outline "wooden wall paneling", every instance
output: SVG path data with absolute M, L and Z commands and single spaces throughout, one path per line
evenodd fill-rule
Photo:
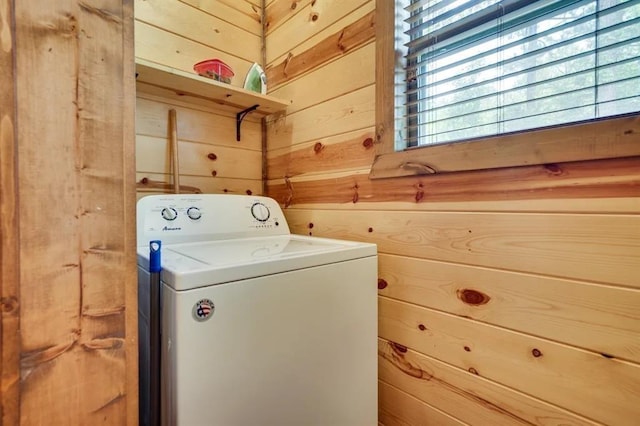
M 8 426 L 18 425 L 20 416 L 20 391 L 19 387 L 20 373 L 20 286 L 19 229 L 17 179 L 18 175 L 17 162 L 18 144 L 16 131 L 17 117 L 16 81 L 14 54 L 15 35 L 14 2 L 9 0 L 1 0 L 0 5 L 0 83 L 4 93 L 0 99 L 0 313 L 0 424 Z
M 245 179 L 261 179 L 261 152 L 249 150 L 189 142 L 179 139 L 180 175 L 208 176 Z M 166 138 L 159 138 L 137 135 L 136 140 L 137 162 L 136 171 L 150 173 L 170 173 L 170 163 L 168 142 Z
M 269 64 L 276 58 L 284 54 L 291 49 L 290 43 L 293 41 L 300 42 L 305 40 L 328 27 L 341 18 L 346 14 L 358 9 L 370 0 L 316 0 L 303 4 L 299 4 L 294 11 L 293 15 L 287 20 L 286 25 L 282 25 L 272 31 L 268 31 L 269 43 L 269 48 L 267 51 L 267 63 Z M 272 8 L 267 8 L 267 13 Z M 367 28 L 364 25 L 362 29 Z M 344 34 L 346 39 L 347 33 Z
M 180 182 L 182 187 L 198 189 L 190 193 L 220 193 L 258 195 L 262 195 L 262 184 L 261 180 L 251 179 L 241 179 L 207 176 L 209 177 L 199 176 L 181 175 Z M 138 191 L 138 196 L 142 196 L 154 193 L 172 193 L 171 175 L 167 174 L 138 172 L 136 175 Z M 142 182 L 160 182 L 164 184 L 164 188 L 160 189 L 156 188 L 156 185 L 146 185 Z
M 136 19 L 179 36 L 219 50 L 225 54 L 219 58 L 226 62 L 228 57 L 239 57 L 252 63 L 261 61 L 261 44 L 260 37 L 225 21 L 231 18 L 222 15 L 227 9 L 218 9 L 215 16 L 208 14 L 181 2 L 175 1 L 168 2 L 164 0 L 135 0 L 136 14 Z
M 640 365 L 603 356 L 597 353 L 582 350 L 559 343 L 499 328 L 432 310 L 381 297 L 379 301 L 379 336 L 413 349 L 447 363 L 541 399 L 606 424 L 635 425 L 640 415 L 640 405 L 636 404 L 640 396 Z
M 415 351 L 395 342 L 379 339 L 378 351 L 379 361 L 379 377 L 381 381 L 404 391 L 418 399 L 431 405 L 467 424 L 474 425 L 594 425 L 598 423 L 561 408 L 450 365 Z M 416 413 L 403 413 L 404 417 L 414 417 Z M 381 406 L 388 405 L 389 401 L 381 401 Z M 417 425 L 421 423 L 406 423 L 410 425 Z
M 162 138 L 167 137 L 168 123 L 168 109 L 176 109 L 177 115 L 177 123 L 179 139 L 184 141 L 197 142 L 218 146 L 261 151 L 261 127 L 259 121 L 251 120 L 248 115 L 242 126 L 242 141 L 236 141 L 236 115 L 237 109 L 231 109 L 225 116 L 219 111 L 197 110 L 191 107 L 181 107 L 162 99 L 153 99 L 138 97 L 136 109 L 136 134 Z
M 373 145 L 374 129 L 370 128 L 314 140 L 310 142 L 296 145 L 295 150 L 291 147 L 269 152 L 267 161 L 268 179 L 298 176 L 302 174 L 319 174 L 331 170 L 349 170 L 366 168 L 370 165 L 374 155 Z
M 504 269 L 640 288 L 637 278 L 640 266 L 640 215 L 627 215 L 502 213 L 448 212 L 405 212 L 347 211 L 319 211 L 289 210 L 287 216 L 291 228 L 305 232 L 310 222 L 314 223 L 313 231 L 314 235 L 377 243 L 379 252 Z
M 591 350 L 612 357 L 625 359 L 640 363 L 640 313 L 637 308 L 640 304 L 640 290 L 600 285 L 541 276 L 398 256 L 380 254 L 379 259 L 379 276 L 384 282 L 384 288 L 380 290 L 380 295 L 514 330 Z
M 467 424 L 437 409 L 393 386 L 379 380 L 378 392 L 380 405 L 379 414 L 379 422 L 385 426 L 404 426 L 408 425 L 425 426 L 429 425 L 450 426 L 456 426 L 465 425 Z
M 209 14 L 223 20 L 255 35 L 260 37 L 262 36 L 261 9 L 246 2 L 229 0 L 179 0 Z
M 231 85 L 242 87 L 244 83 L 244 78 L 253 62 L 248 60 L 231 55 L 217 48 L 213 48 L 202 44 L 176 35 L 140 21 L 136 20 L 135 25 L 136 46 L 135 51 L 136 57 L 161 64 L 188 72 L 193 72 L 193 65 L 206 59 L 217 58 L 221 59 L 231 67 L 235 74 L 232 80 Z
M 133 205 L 133 173 L 129 171 L 133 142 L 133 72 L 132 7 L 129 2 L 61 1 L 54 3 L 37 0 L 16 3 L 16 51 L 18 112 L 20 217 L 21 373 L 21 424 L 134 424 L 137 420 L 137 392 L 129 381 L 137 379 L 135 310 L 135 256 L 131 238 L 135 233 Z M 32 78 L 40 70 L 46 70 L 48 79 Z
M 428 208 L 442 202 L 462 202 L 531 200 L 535 203 L 543 199 L 559 199 L 621 197 L 632 199 L 640 196 L 640 177 L 637 172 L 640 162 L 640 157 L 589 161 L 489 170 L 406 178 L 373 180 L 362 174 L 334 176 L 328 174 L 315 180 L 296 181 L 296 191 L 290 201 L 290 205 L 326 203 L 339 204 L 352 202 L 354 185 L 358 186 L 359 200 L 377 204 L 388 202 L 405 203 L 402 208 L 409 209 L 408 205 L 423 205 Z M 275 123 L 270 129 L 273 145 L 286 145 L 286 135 L 297 123 L 288 124 L 288 118 L 279 123 Z M 285 182 L 273 181 L 269 183 L 269 193 L 281 202 L 290 195 Z M 640 201 L 631 202 L 632 211 L 639 212 Z M 605 201 L 599 201 L 604 204 L 600 212 L 606 212 Z M 503 210 L 513 210 L 508 203 Z M 399 209 L 397 203 L 393 209 Z M 301 163 L 300 169 L 306 167 Z
M 284 60 L 267 68 L 266 73 L 268 82 L 274 89 L 283 83 L 291 80 L 321 65 L 339 57 L 356 48 L 373 40 L 375 33 L 374 13 L 372 12 L 346 26 L 304 51 L 297 54 L 290 53 Z M 268 53 L 271 48 L 267 48 Z M 266 59 L 270 63 L 269 58 Z
M 333 34 L 341 31 L 351 23 L 356 21 L 375 10 L 375 1 L 370 1 L 363 6 L 344 16 L 322 30 L 315 33 L 302 42 L 295 39 L 289 41 L 290 43 L 285 52 L 278 57 L 274 58 L 267 62 L 267 66 L 271 67 L 278 63 L 285 60 L 289 56 L 295 56 L 302 52 L 310 50 L 319 43 Z M 272 43 L 269 34 L 267 34 L 267 45 L 270 47 Z
M 281 1 L 273 1 L 268 4 L 265 9 L 265 27 L 267 36 L 277 28 L 283 25 L 293 16 L 299 11 L 302 10 L 311 4 L 312 0 L 283 0 Z
M 271 123 L 268 131 L 269 149 L 273 150 L 338 134 L 371 127 L 375 120 L 374 114 L 375 108 L 373 95 L 375 88 L 371 85 L 313 107 L 286 116 Z
M 369 43 L 327 64 L 319 66 L 307 74 L 270 92 L 273 96 L 283 99 L 297 99 L 287 110 L 287 114 L 291 114 L 297 111 L 322 103 L 339 96 L 375 83 L 375 64 L 374 60 L 375 54 L 375 43 Z

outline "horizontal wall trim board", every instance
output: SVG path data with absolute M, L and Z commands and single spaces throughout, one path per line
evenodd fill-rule
M 553 164 L 491 170 L 471 171 L 438 175 L 377 180 L 371 180 L 361 175 L 323 180 L 300 182 L 290 179 L 295 188 L 292 194 L 285 184 L 270 184 L 268 192 L 282 203 L 288 199 L 287 207 L 299 204 L 334 203 L 349 203 L 358 202 L 369 203 L 390 202 L 411 202 L 420 203 L 462 201 L 466 202 L 562 198 L 585 198 L 640 197 L 640 157 Z M 269 176 L 273 179 L 284 176 Z

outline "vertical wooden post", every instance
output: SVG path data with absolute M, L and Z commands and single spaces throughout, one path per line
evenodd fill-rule
M 17 150 L 15 128 L 16 116 L 14 49 L 14 17 L 13 2 L 9 0 L 0 0 L 0 85 L 2 92 L 0 99 L 0 312 L 1 316 L 0 327 L 0 424 L 7 426 L 17 425 L 19 420 L 19 359 L 20 351 L 19 328 L 19 272 L 17 202 Z
M 2 393 L 3 425 L 24 424 L 137 424 L 137 365 L 135 232 L 134 119 L 135 95 L 133 53 L 133 6 L 131 0 L 1 0 L 0 61 L 3 85 L 0 150 L 2 259 Z

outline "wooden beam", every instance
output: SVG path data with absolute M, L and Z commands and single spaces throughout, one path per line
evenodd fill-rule
M 133 6 L 130 0 L 62 0 L 54 2 L 43 0 L 16 1 L 16 51 L 18 119 L 18 188 L 20 195 L 20 337 L 21 341 L 20 424 L 88 424 L 133 425 L 137 423 L 137 312 L 136 289 L 133 128 L 135 100 L 133 57 Z M 45 72 L 47 78 L 33 78 Z
M 373 40 L 375 36 L 375 14 L 372 12 L 323 40 L 315 46 L 298 55 L 291 54 L 279 64 L 266 69 L 267 79 L 271 88 L 274 88 L 283 83 L 297 77 L 326 63 L 331 60 L 347 53 L 361 45 Z
M 20 414 L 19 395 L 20 377 L 19 373 L 20 345 L 20 294 L 19 289 L 20 277 L 19 240 L 18 217 L 17 168 L 16 109 L 15 86 L 16 82 L 14 57 L 15 53 L 15 27 L 14 0 L 0 0 L 0 19 L 3 29 L 0 33 L 0 86 L 4 89 L 0 101 L 0 314 L 0 424 L 7 426 L 15 426 L 19 424 Z
M 376 0 L 376 32 L 375 36 L 376 44 L 376 63 L 375 67 L 376 79 L 376 149 L 378 154 L 394 152 L 394 89 L 395 55 L 394 37 L 395 31 L 395 6 L 396 0 Z

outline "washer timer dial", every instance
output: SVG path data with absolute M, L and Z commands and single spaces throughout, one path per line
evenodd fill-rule
M 270 215 L 270 212 L 267 206 L 259 202 L 257 202 L 252 205 L 251 210 L 253 217 L 257 220 L 261 222 L 265 222 L 269 219 Z
M 168 207 L 167 208 L 163 208 L 161 212 L 161 216 L 166 220 L 171 221 L 175 220 L 177 217 L 177 212 L 174 208 Z
M 201 218 L 202 214 L 199 208 L 195 207 L 189 207 L 187 211 L 187 215 L 190 219 L 195 220 L 197 220 Z

